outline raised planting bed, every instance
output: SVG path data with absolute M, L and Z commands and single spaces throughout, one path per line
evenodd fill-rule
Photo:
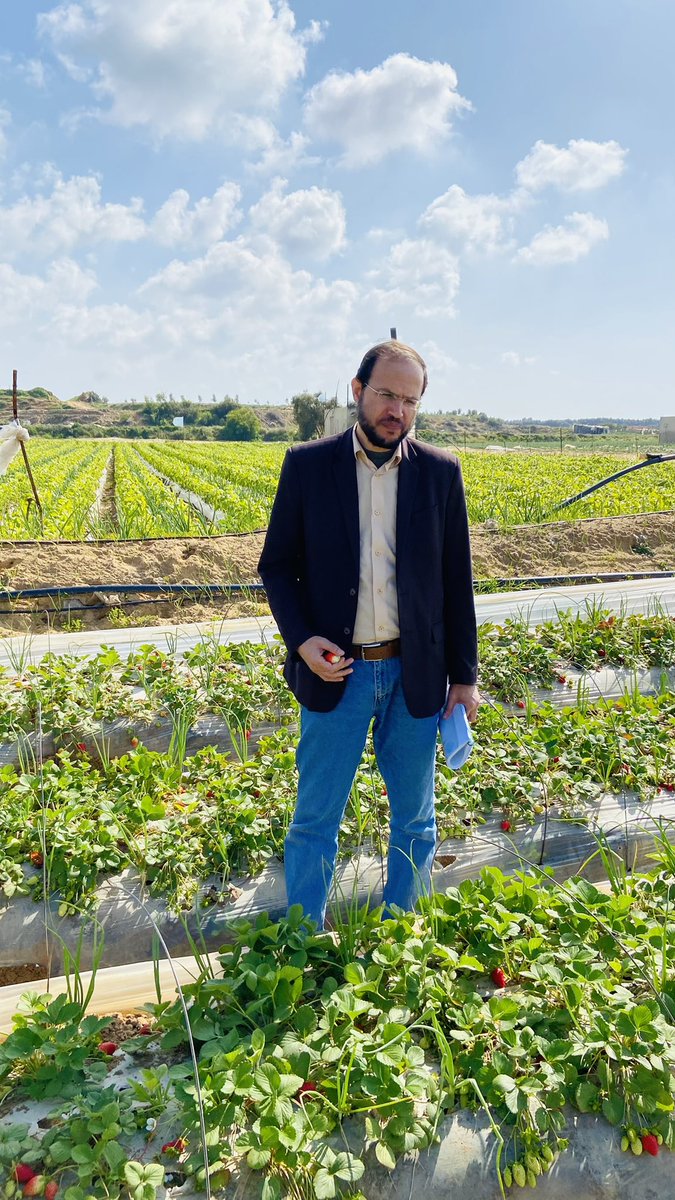
M 31 1191 L 46 1193 L 47 1180 L 68 1200 L 92 1196 L 153 1198 L 165 1188 L 186 1197 L 204 1193 L 207 1171 L 213 1192 L 226 1200 L 316 1200 L 336 1196 L 380 1200 L 421 1194 L 463 1200 L 467 1193 L 490 1200 L 520 1185 L 538 1186 L 548 1198 L 672 1195 L 675 1085 L 675 930 L 667 915 L 672 901 L 672 853 L 664 842 L 655 869 L 604 892 L 582 879 L 565 884 L 526 875 L 511 881 L 495 869 L 429 900 L 419 915 L 383 921 L 379 912 L 348 921 L 331 934 L 315 934 L 295 911 L 277 925 L 264 916 L 237 926 L 232 943 L 183 990 L 182 1000 L 150 995 L 138 1022 L 87 1015 L 80 979 L 62 999 L 33 996 L 16 1019 L 16 1029 L 0 1046 L 0 1183 L 34 1171 L 42 1177 Z

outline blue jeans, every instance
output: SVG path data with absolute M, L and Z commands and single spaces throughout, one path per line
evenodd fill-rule
M 305 912 L 323 928 L 328 893 L 332 882 L 338 843 L 338 832 L 372 719 L 375 755 L 387 789 L 390 806 L 390 837 L 387 880 L 383 897 L 385 904 L 412 910 L 420 894 L 430 890 L 431 869 L 436 847 L 436 827 L 434 805 L 435 753 L 439 715 L 419 719 L 411 717 L 402 694 L 400 658 L 371 662 L 356 660 L 337 707 L 327 714 L 301 708 L 301 735 L 297 751 L 298 801 L 285 843 L 285 868 L 288 905 L 301 904 Z

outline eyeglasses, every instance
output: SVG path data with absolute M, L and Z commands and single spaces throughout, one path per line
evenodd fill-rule
M 416 412 L 422 400 L 413 397 L 405 396 L 394 393 L 387 389 L 378 389 L 373 387 L 368 383 L 362 385 L 373 391 L 385 404 L 393 401 L 401 403 L 405 411 L 410 412 Z

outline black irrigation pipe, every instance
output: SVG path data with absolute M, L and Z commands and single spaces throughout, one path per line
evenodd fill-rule
M 122 601 L 122 608 L 161 603 L 167 597 L 192 597 L 206 600 L 221 596 L 229 597 L 254 593 L 264 593 L 264 586 L 260 583 L 246 584 L 139 584 L 83 585 L 28 589 L 16 591 L 0 590 L 0 601 L 11 603 L 24 599 L 54 598 L 105 593 L 125 595 L 152 594 L 150 598 Z M 675 577 L 675 571 L 655 572 L 603 573 L 560 576 L 539 576 L 475 580 L 474 589 L 478 594 L 489 595 L 481 586 L 482 582 L 506 591 L 527 587 L 549 587 L 601 583 L 626 582 L 634 580 L 667 579 Z M 39 615 L 49 612 L 63 614 L 64 608 L 30 609 L 0 609 L 0 615 Z M 89 611 L 111 608 L 110 604 L 100 603 L 83 606 Z
M 648 454 L 644 461 L 634 464 L 615 473 L 555 506 L 553 511 L 558 511 L 567 507 L 579 500 L 591 494 L 603 486 L 629 473 L 648 466 L 671 461 L 675 461 L 675 454 Z

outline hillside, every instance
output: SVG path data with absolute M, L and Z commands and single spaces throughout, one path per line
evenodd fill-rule
M 113 405 L 91 390 L 69 400 L 61 400 L 45 387 L 18 392 L 20 420 L 36 435 L 75 437 L 170 438 L 198 440 L 216 439 L 222 436 L 227 415 L 233 409 L 250 407 L 258 419 L 263 440 L 293 440 L 296 432 L 291 404 L 241 406 L 237 399 L 227 396 L 198 404 L 184 398 L 178 400 L 159 394 L 153 398 Z M 603 419 L 609 430 L 607 436 L 581 437 L 573 433 L 573 421 L 568 419 L 545 422 L 526 420 L 503 420 L 478 411 L 428 412 L 422 410 L 417 421 L 417 437 L 454 449 L 483 448 L 491 444 L 543 448 L 565 444 L 587 450 L 627 450 L 638 453 L 658 446 L 657 422 L 651 420 L 633 421 Z M 0 425 L 12 419 L 11 391 L 0 388 Z M 175 417 L 183 417 L 184 428 L 176 428 L 173 423 Z

